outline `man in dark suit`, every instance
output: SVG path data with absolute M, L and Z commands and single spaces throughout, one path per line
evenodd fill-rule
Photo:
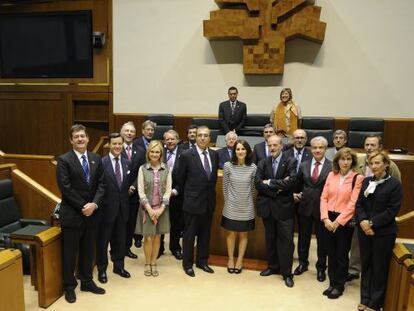
M 327 177 L 332 168 L 332 162 L 325 157 L 325 153 L 327 149 L 328 143 L 324 137 L 318 136 L 311 139 L 311 151 L 313 156 L 311 160 L 301 163 L 297 179 L 296 189 L 293 195 L 295 201 L 298 205 L 298 228 L 299 232 L 298 243 L 299 264 L 294 271 L 294 275 L 300 275 L 308 270 L 309 260 L 308 262 L 310 244 L 313 226 L 315 229 L 317 244 L 317 260 L 316 264 L 317 274 L 317 281 L 322 282 L 326 279 L 327 255 L 324 243 L 324 225 L 320 218 L 320 199 L 325 183 Z
M 76 302 L 75 290 L 77 283 L 75 276 L 76 259 L 78 255 L 79 276 L 81 283 L 81 291 L 87 291 L 97 294 L 104 294 L 105 290 L 99 287 L 94 283 L 92 275 L 94 254 L 95 250 L 97 226 L 101 204 L 104 196 L 105 190 L 104 174 L 101 159 L 98 155 L 87 151 L 87 147 L 89 140 L 86 129 L 83 125 L 76 124 L 71 127 L 69 135 L 73 150 L 62 155 L 58 158 L 57 169 L 57 182 L 62 195 L 62 200 L 60 210 L 60 219 L 62 230 L 62 253 L 63 287 L 65 294 L 65 299 L 70 303 Z
M 179 243 L 184 224 L 183 222 L 182 203 L 182 195 L 177 192 L 177 185 L 178 175 L 177 177 L 180 156 L 185 150 L 178 145 L 179 135 L 175 130 L 169 130 L 164 133 L 164 138 L 165 148 L 163 161 L 165 162 L 172 173 L 172 188 L 169 206 L 170 228 L 170 233 L 169 248 L 174 257 L 178 260 L 182 260 L 182 249 Z M 164 234 L 161 237 L 161 243 L 159 255 L 161 255 L 164 248 Z
M 222 130 L 224 134 L 228 133 L 229 131 L 233 131 L 237 133 L 244 125 L 246 119 L 247 113 L 247 109 L 246 104 L 237 100 L 238 92 L 237 88 L 232 86 L 228 91 L 229 100 L 220 103 L 219 108 L 219 122 Z
M 282 148 L 281 138 L 276 135 L 272 135 L 268 140 L 268 146 L 272 156 L 259 161 L 255 181 L 255 186 L 258 191 L 257 200 L 257 215 L 263 219 L 265 230 L 266 247 L 268 260 L 268 268 L 264 270 L 260 273 L 261 277 L 279 273 L 283 276 L 286 286 L 293 287 L 294 285 L 292 271 L 293 256 L 294 246 L 293 239 L 294 219 L 293 194 L 296 178 L 296 160 L 287 156 L 281 152 Z
M 226 162 L 231 161 L 233 154 L 233 149 L 235 144 L 237 140 L 237 135 L 234 131 L 229 131 L 225 136 L 226 147 L 222 148 L 218 150 L 219 164 L 218 166 L 221 170 Z
M 196 147 L 181 154 L 178 172 L 178 193 L 183 195 L 184 228 L 183 243 L 183 268 L 186 274 L 192 277 L 196 276 L 193 269 L 194 253 L 194 245 L 196 235 L 197 237 L 197 243 L 196 266 L 206 272 L 211 273 L 215 272 L 208 264 L 210 235 L 211 225 L 215 204 L 216 197 L 215 188 L 217 178 L 218 160 L 218 156 L 216 152 L 208 148 L 210 141 L 210 129 L 204 125 L 197 128 Z
M 121 152 L 122 157 L 128 160 L 130 167 L 129 181 L 130 187 L 129 196 L 129 215 L 127 223 L 125 244 L 126 243 L 125 251 L 126 251 L 125 255 L 130 258 L 134 259 L 138 258 L 136 254 L 131 251 L 133 240 L 135 240 L 135 247 L 141 247 L 142 240 L 143 236 L 135 234 L 135 228 L 139 203 L 138 193 L 136 187 L 131 185 L 137 180 L 138 171 L 140 166 L 145 163 L 145 149 L 138 144 L 133 144 L 136 134 L 136 129 L 133 122 L 129 121 L 122 125 L 120 133 L 124 141 L 122 153 Z
M 150 120 L 146 120 L 142 125 L 142 136 L 139 137 L 134 140 L 134 145 L 139 146 L 145 149 L 146 150 L 148 145 L 152 139 L 154 135 L 156 126 L 156 123 Z
M 312 155 L 310 151 L 305 146 L 305 145 L 307 141 L 307 136 L 306 132 L 302 129 L 298 129 L 293 132 L 293 140 L 294 138 L 293 146 L 285 151 L 284 152 L 287 156 L 295 158 L 297 160 L 297 164 L 296 171 L 300 170 L 299 169 L 300 164 L 312 158 Z
M 97 243 L 96 262 L 98 270 L 98 280 L 102 283 L 107 283 L 107 277 L 106 271 L 108 264 L 108 245 L 110 242 L 111 248 L 111 258 L 113 262 L 113 272 L 125 278 L 130 278 L 129 272 L 124 269 L 125 245 L 127 223 L 129 216 L 129 194 L 128 196 L 130 170 L 129 163 L 125 158 L 122 158 L 121 154 L 123 147 L 123 139 L 119 133 L 112 133 L 109 137 L 109 146 L 110 150 L 109 154 L 102 159 L 102 163 L 104 170 L 106 188 L 104 200 L 102 205 L 101 218 L 98 228 L 98 236 Z
M 198 125 L 192 124 L 188 126 L 187 131 L 187 137 L 188 141 L 184 143 L 181 144 L 183 150 L 187 150 L 192 148 L 196 146 L 196 133 Z
M 267 142 L 268 138 L 276 134 L 275 133 L 272 123 L 269 123 L 264 126 L 263 133 L 264 141 L 255 145 L 253 151 L 253 158 L 256 165 L 261 160 L 271 155 L 270 151 L 268 147 Z

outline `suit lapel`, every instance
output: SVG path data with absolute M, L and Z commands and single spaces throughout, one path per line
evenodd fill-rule
M 78 158 L 75 152 L 72 149 L 72 161 L 74 165 L 75 170 L 76 170 L 85 184 L 88 185 L 88 183 L 86 181 L 85 174 L 82 166 L 79 159 Z
M 208 150 L 208 151 L 211 162 L 211 174 L 213 174 L 213 170 L 216 170 L 213 168 L 217 168 L 218 164 L 216 161 L 217 157 L 212 157 L 211 154 L 212 156 L 212 151 L 209 147 Z M 204 167 L 203 168 L 204 170 Z
M 331 170 L 331 165 L 326 160 L 326 158 L 322 167 L 322 169 L 319 175 L 318 180 L 316 184 L 318 184 L 322 182 L 323 179 L 324 181 Z
M 123 159 L 121 160 L 122 170 L 122 178 L 123 176 L 122 183 L 121 188 L 122 188 L 126 185 L 128 178 L 128 167 L 129 169 L 127 162 Z
M 281 156 L 280 163 L 279 162 L 277 170 L 276 175 L 276 179 L 282 179 L 284 177 L 284 173 L 286 169 L 286 160 L 287 158 L 285 154 L 284 156 L 282 152 L 282 158 Z
M 196 165 L 199 169 L 200 170 L 204 173 L 203 175 L 206 179 L 207 177 L 204 169 L 203 162 L 202 164 L 201 159 L 197 151 L 197 148 L 195 148 L 191 149 L 191 150 L 194 161 Z
M 112 180 L 114 184 L 114 185 L 118 186 L 116 179 L 115 173 L 113 168 L 112 165 L 111 160 L 109 156 L 109 155 L 105 157 L 104 157 L 103 161 L 103 165 L 105 170 L 108 175 Z M 122 159 L 121 162 L 123 162 Z

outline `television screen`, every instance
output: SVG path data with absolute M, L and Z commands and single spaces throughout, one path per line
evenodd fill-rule
M 91 11 L 69 11 L 67 12 L 25 13 L 0 14 L 0 69 L 2 78 L 93 78 L 92 25 L 92 16 Z

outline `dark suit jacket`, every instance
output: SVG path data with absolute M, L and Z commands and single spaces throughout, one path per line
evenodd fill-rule
M 232 114 L 231 106 L 229 100 L 222 102 L 219 106 L 219 122 L 222 130 L 225 134 L 230 131 L 234 129 L 237 131 L 243 127 L 246 119 L 247 111 L 246 104 L 237 100 L 235 105 L 234 114 Z
M 253 159 L 256 165 L 257 165 L 259 161 L 265 158 L 266 158 L 266 148 L 265 150 L 266 141 L 262 141 L 264 142 L 259 143 L 254 146 L 253 153 Z
M 130 181 L 128 181 L 130 185 L 134 183 L 136 180 L 138 173 L 139 167 L 146 162 L 145 159 L 145 152 L 146 154 L 145 148 L 138 144 L 133 143 L 132 146 L 132 152 L 131 161 L 128 160 L 127 152 L 123 149 L 121 154 L 122 158 L 126 159 L 129 163 L 129 168 L 131 172 L 130 173 L 128 177 Z
M 183 152 L 180 159 L 178 174 L 178 192 L 183 195 L 183 211 L 193 214 L 201 214 L 214 211 L 216 198 L 215 187 L 217 178 L 218 160 L 218 155 L 214 150 L 208 149 L 211 161 L 211 173 L 210 178 L 207 177 L 205 172 L 204 167 L 196 148 Z
M 296 188 L 295 192 L 297 193 L 302 192 L 302 198 L 298 205 L 298 213 L 304 216 L 312 216 L 319 221 L 320 219 L 320 197 L 322 193 L 325 183 L 327 177 L 329 173 L 332 169 L 332 162 L 325 158 L 323 166 L 319 168 L 320 172 L 317 182 L 315 184 L 312 180 L 312 176 L 311 169 L 312 160 L 306 161 L 301 163 L 298 173 L 297 180 Z
M 178 170 L 181 154 L 186 151 L 182 146 L 178 145 L 177 152 L 176 150 L 177 154 L 175 156 L 175 160 L 173 168 L 171 174 L 172 172 L 172 189 L 176 189 L 176 188 L 178 185 Z M 167 162 L 167 148 L 164 148 L 164 156 L 163 160 L 166 164 Z
M 142 136 L 135 138 L 133 142 L 134 147 L 135 146 L 138 146 L 144 149 L 145 151 L 146 149 L 145 144 L 143 139 L 145 138 Z
M 190 149 L 190 145 L 189 144 L 191 143 L 187 142 L 182 143 L 180 144 L 181 148 L 181 149 L 186 150 Z
M 296 160 L 282 153 L 282 156 L 275 177 L 273 176 L 272 157 L 268 157 L 260 161 L 259 161 L 255 179 L 255 186 L 258 191 L 257 200 L 257 214 L 261 217 L 267 217 L 271 216 L 276 219 L 284 220 L 289 219 L 294 217 L 294 209 L 293 192 L 296 180 Z M 267 180 L 270 179 L 270 185 L 263 184 L 263 180 Z M 284 179 L 289 176 L 288 180 Z
M 219 159 L 219 163 L 218 166 L 221 170 L 223 168 L 224 164 L 225 163 L 232 160 L 231 159 L 227 147 L 223 147 L 225 148 L 222 148 L 217 151 Z
M 130 169 L 129 164 L 125 158 L 121 158 L 121 166 L 123 179 L 121 187 L 119 187 L 116 178 L 109 154 L 102 159 L 104 171 L 106 190 L 104 199 L 103 203 L 102 214 L 102 221 L 106 223 L 111 223 L 115 222 L 117 215 L 120 214 L 124 222 L 127 222 L 129 217 L 129 197 L 128 190 L 130 185 L 129 180 Z
M 57 182 L 62 195 L 62 200 L 60 210 L 60 221 L 62 226 L 71 227 L 80 227 L 83 222 L 92 223 L 97 222 L 105 191 L 105 187 L 104 174 L 101 159 L 99 155 L 89 152 L 87 154 L 90 170 L 90 180 L 89 185 L 86 181 L 82 165 L 73 150 L 62 155 L 58 158 L 57 169 Z M 91 202 L 97 204 L 98 208 L 91 216 L 87 217 L 82 214 L 82 209 L 85 204 Z
M 304 147 L 302 151 L 301 163 L 305 163 L 304 162 L 309 160 L 313 157 L 311 152 L 310 151 L 307 147 Z M 284 151 L 283 152 L 288 156 L 294 158 L 294 148 L 292 145 L 292 147 Z
M 376 236 L 381 235 L 396 234 L 398 229 L 395 220 L 395 218 L 399 212 L 403 195 L 403 191 L 401 183 L 396 178 L 392 177 L 381 184 L 377 185 L 375 192 L 365 197 L 364 192 L 368 186 L 369 183 L 374 177 L 366 177 L 363 182 L 361 190 L 356 205 L 356 214 L 357 222 L 359 223 L 363 220 L 371 220 L 373 224 L 373 229 Z

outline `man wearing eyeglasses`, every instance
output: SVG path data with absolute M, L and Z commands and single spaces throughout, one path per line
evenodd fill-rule
M 296 171 L 298 172 L 300 164 L 308 160 L 312 159 L 312 155 L 310 151 L 305 146 L 305 145 L 307 141 L 307 135 L 305 131 L 301 129 L 298 129 L 293 132 L 293 139 L 294 139 L 292 147 L 284 152 L 287 156 L 295 158 L 297 160 L 297 164 Z

